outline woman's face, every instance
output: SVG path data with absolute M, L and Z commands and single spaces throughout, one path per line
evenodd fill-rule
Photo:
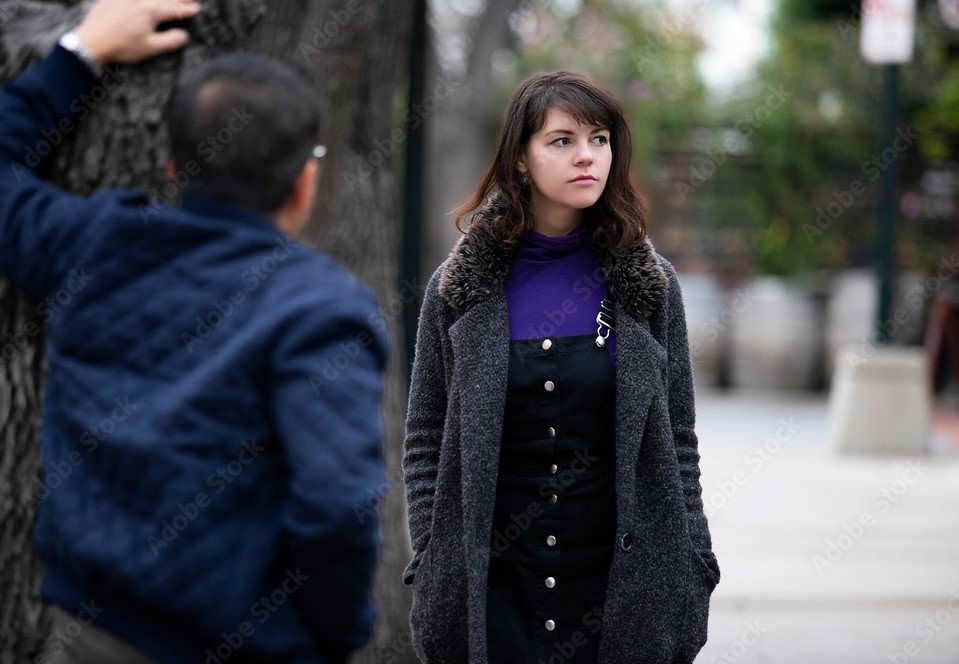
M 610 132 L 606 127 L 581 125 L 567 112 L 550 107 L 543 127 L 531 136 L 517 168 L 528 173 L 531 185 L 531 211 L 536 219 L 559 218 L 579 217 L 580 211 L 597 203 L 605 188 L 611 165 L 612 153 L 609 141 Z

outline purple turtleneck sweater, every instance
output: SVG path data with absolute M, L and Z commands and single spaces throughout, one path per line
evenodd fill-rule
M 607 286 L 592 243 L 590 230 L 586 224 L 581 224 L 568 234 L 561 236 L 549 236 L 531 231 L 521 232 L 505 284 L 505 291 L 508 308 L 511 340 L 518 340 L 591 334 L 595 335 L 597 327 L 596 318 L 602 300 L 607 294 Z M 615 357 L 614 342 L 615 332 L 611 332 L 607 343 L 612 361 Z

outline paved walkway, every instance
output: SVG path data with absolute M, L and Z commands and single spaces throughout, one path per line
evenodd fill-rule
M 828 409 L 825 395 L 786 395 L 730 394 L 700 390 L 697 394 L 697 430 L 701 442 L 704 500 L 723 577 L 711 600 L 710 639 L 696 663 L 797 664 L 959 664 L 959 414 L 941 406 L 935 413 L 930 456 L 837 456 L 827 446 Z

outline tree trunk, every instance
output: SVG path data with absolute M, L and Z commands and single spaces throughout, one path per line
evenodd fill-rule
M 323 160 L 316 212 L 302 238 L 334 256 L 376 292 L 391 325 L 394 352 L 389 369 L 384 415 L 389 484 L 371 492 L 367 504 L 356 506 L 357 518 L 372 518 L 371 508 L 381 509 L 383 542 L 375 590 L 378 618 L 374 644 L 355 659 L 361 662 L 414 662 L 408 635 L 409 589 L 401 583 L 401 572 L 410 555 L 400 469 L 401 447 L 407 385 L 399 313 L 404 305 L 416 305 L 416 293 L 398 293 L 398 204 L 392 155 L 402 150 L 402 141 L 392 140 L 394 99 L 406 79 L 413 2 L 374 0 L 204 0 L 204 13 L 194 21 L 191 44 L 185 50 L 124 70 L 125 82 L 95 108 L 58 149 L 51 179 L 71 191 L 86 193 L 104 186 L 142 186 L 162 200 L 162 167 L 167 155 L 162 109 L 179 72 L 228 50 L 257 50 L 290 62 L 307 71 L 326 103 L 322 140 L 329 150 Z M 41 569 L 31 546 L 38 455 L 37 428 L 43 370 L 40 331 L 30 336 L 33 307 L 4 285 L 0 286 L 0 436 L 0 586 L 4 600 L 0 608 L 0 664 L 22 662 L 34 656 L 47 631 L 38 596 Z M 0 80 L 5 81 L 44 56 L 62 33 L 78 23 L 88 3 L 0 0 Z
M 427 127 L 429 161 L 427 165 L 426 192 L 428 223 L 425 233 L 429 241 L 424 254 L 423 277 L 427 278 L 439 263 L 446 258 L 459 233 L 456 229 L 450 211 L 462 204 L 476 188 L 492 157 L 502 113 L 489 102 L 493 92 L 492 56 L 498 50 L 515 46 L 515 38 L 509 24 L 510 14 L 521 8 L 522 0 L 488 0 L 482 14 L 464 29 L 464 41 L 469 44 L 461 85 L 451 85 L 451 93 L 440 102 Z M 434 58 L 427 86 L 438 85 L 450 75 L 441 71 Z
M 45 625 L 38 599 L 41 565 L 32 552 L 33 498 L 39 461 L 39 448 L 36 442 L 40 397 L 43 384 L 42 323 L 31 305 L 13 291 L 7 281 L 0 283 L 0 329 L 2 348 L 0 352 L 0 451 L 0 597 L 0 663 L 9 664 L 31 661 Z

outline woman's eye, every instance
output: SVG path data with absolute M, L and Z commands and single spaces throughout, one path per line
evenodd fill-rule
M 608 144 L 609 139 L 607 136 L 603 135 L 596 135 L 593 140 L 597 142 L 597 144 L 601 145 L 605 145 Z
M 567 137 L 562 137 L 552 141 L 552 145 L 563 146 L 570 144 L 571 140 Z

